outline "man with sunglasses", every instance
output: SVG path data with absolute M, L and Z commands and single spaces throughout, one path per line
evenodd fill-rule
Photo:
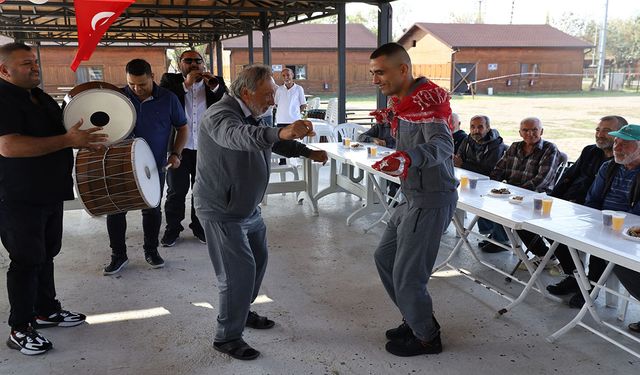
M 167 174 L 167 184 L 168 188 L 165 208 L 166 228 L 160 244 L 165 247 L 175 246 L 181 231 L 185 228 L 180 224 L 185 217 L 185 199 L 190 187 L 192 188 L 195 180 L 196 170 L 196 159 L 198 144 L 197 136 L 200 120 L 209 106 L 219 101 L 228 90 L 222 77 L 206 72 L 203 58 L 197 51 L 187 50 L 180 55 L 179 62 L 180 73 L 166 73 L 162 76 L 160 85 L 176 94 L 185 110 L 190 137 L 181 155 L 182 159 L 179 168 L 169 170 Z M 204 232 L 195 212 L 192 199 L 191 208 L 191 222 L 190 227 L 195 237 L 202 243 L 206 243 Z

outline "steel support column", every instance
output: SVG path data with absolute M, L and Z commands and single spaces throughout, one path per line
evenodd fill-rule
M 345 4 L 341 3 L 336 5 L 336 9 L 338 14 L 338 90 L 338 124 L 345 123 L 346 121 L 346 19 Z
M 378 25 L 378 46 L 388 43 L 392 41 L 392 8 L 389 3 L 379 4 Z M 377 108 L 385 108 L 387 105 L 387 97 L 378 90 L 377 93 L 376 104 L 377 102 Z

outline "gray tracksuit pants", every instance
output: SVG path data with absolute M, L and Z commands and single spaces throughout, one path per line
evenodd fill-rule
M 220 222 L 200 218 L 206 237 L 209 254 L 217 277 L 219 294 L 218 321 L 214 342 L 223 342 L 240 339 L 244 330 L 251 304 L 257 296 L 264 276 L 268 257 L 266 235 L 266 227 L 260 213 L 260 208 L 256 208 L 251 216 L 239 222 L 233 221 Z
M 431 341 L 438 333 L 434 326 L 432 318 L 432 300 L 426 288 L 439 250 L 441 237 L 444 231 L 450 222 L 455 209 L 455 204 L 439 208 L 424 208 L 410 207 L 410 202 L 398 206 L 388 223 L 374 256 L 377 268 L 382 282 L 389 295 L 414 333 L 416 337 L 424 341 Z

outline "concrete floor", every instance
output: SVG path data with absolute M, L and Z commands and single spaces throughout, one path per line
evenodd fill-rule
M 269 265 L 259 299 L 253 309 L 274 319 L 277 327 L 267 331 L 246 330 L 245 340 L 263 353 L 258 360 L 246 362 L 234 360 L 212 349 L 212 335 L 216 318 L 217 294 L 215 278 L 206 248 L 186 232 L 176 247 L 160 249 L 167 265 L 164 269 L 152 270 L 143 259 L 140 213 L 130 213 L 128 237 L 130 265 L 117 276 L 105 277 L 100 273 L 110 254 L 104 219 L 95 219 L 80 211 L 68 211 L 65 217 L 64 249 L 56 259 L 56 277 L 59 296 L 65 308 L 86 313 L 90 323 L 73 328 L 51 328 L 42 331 L 55 345 L 55 349 L 42 356 L 29 357 L 0 344 L 0 374 L 387 374 L 549 374 L 553 373 L 604 374 L 639 374 L 640 361 L 578 327 L 553 344 L 545 342 L 545 337 L 566 323 L 576 311 L 534 293 L 518 308 L 504 317 L 494 318 L 496 310 L 505 304 L 505 299 L 450 271 L 434 275 L 429 285 L 437 316 L 442 326 L 444 351 L 441 355 L 400 358 L 384 352 L 384 331 L 399 324 L 401 317 L 386 295 L 377 275 L 372 257 L 382 226 L 377 233 L 363 234 L 362 230 L 373 220 L 373 216 L 359 220 L 351 227 L 345 226 L 345 218 L 362 203 L 345 193 L 332 195 L 319 201 L 320 216 L 313 217 L 307 205 L 298 207 L 292 194 L 271 196 L 263 211 L 269 234 L 270 254 Z M 516 285 L 505 285 L 501 278 L 470 262 L 466 254 L 456 261 L 515 292 L 521 289 Z M 0 318 L 5 325 L 9 310 L 4 277 L 0 277 Z M 441 257 L 448 254 L 455 240 L 452 226 L 442 243 Z M 515 263 L 515 257 L 502 253 L 490 257 L 507 267 Z M 634 306 L 630 310 L 626 324 L 640 319 L 640 310 Z M 5 250 L 0 253 L 0 267 L 4 272 L 9 264 Z M 600 311 L 611 321 L 615 321 L 615 311 L 601 307 Z

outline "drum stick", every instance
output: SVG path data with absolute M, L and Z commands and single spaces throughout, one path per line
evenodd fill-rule
M 172 167 L 173 165 L 172 163 L 168 163 L 164 168 L 165 172 L 166 171 Z

